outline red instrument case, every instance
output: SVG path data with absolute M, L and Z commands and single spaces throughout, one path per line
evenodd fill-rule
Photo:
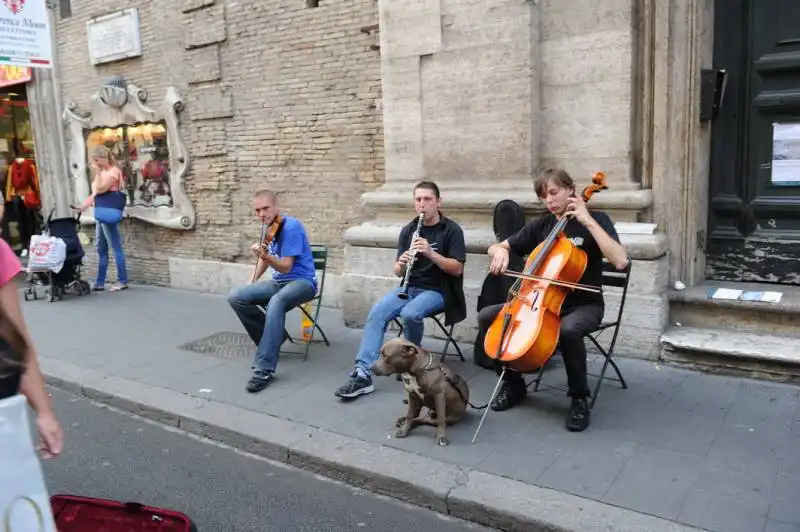
M 59 532 L 198 532 L 196 526 L 188 516 L 179 512 L 132 503 L 126 503 L 108 500 L 66 495 L 54 495 L 50 500 L 56 525 Z

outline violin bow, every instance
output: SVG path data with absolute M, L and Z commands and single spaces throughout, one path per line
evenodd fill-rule
M 258 269 L 260 265 L 261 257 L 260 251 L 257 256 L 257 260 L 252 277 L 251 284 L 255 282 Z M 265 237 L 267 225 L 262 222 L 261 235 L 259 242 L 259 245 L 262 245 Z

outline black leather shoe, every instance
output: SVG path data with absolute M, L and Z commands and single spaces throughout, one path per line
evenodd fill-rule
M 568 418 L 566 424 L 567 430 L 571 432 L 580 432 L 586 429 L 590 423 L 590 410 L 586 398 L 573 398 L 571 404 Z
M 509 409 L 518 404 L 524 399 L 527 394 L 527 389 L 524 384 L 517 384 L 506 382 L 504 382 L 491 405 L 491 408 L 496 411 L 503 411 Z

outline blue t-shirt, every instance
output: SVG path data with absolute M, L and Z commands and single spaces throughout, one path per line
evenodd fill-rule
M 300 221 L 292 217 L 284 216 L 283 226 L 277 239 L 270 243 L 269 253 L 279 258 L 283 258 L 291 256 L 295 257 L 291 270 L 287 273 L 281 273 L 273 269 L 272 279 L 277 282 L 287 282 L 295 280 L 306 279 L 312 282 L 316 292 L 317 288 L 316 275 L 312 251 L 304 227 Z

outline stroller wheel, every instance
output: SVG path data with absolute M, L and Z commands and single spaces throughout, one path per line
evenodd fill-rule
M 80 281 L 79 282 L 79 288 L 80 290 L 83 295 L 89 295 L 91 292 L 91 287 L 88 282 L 82 280 Z
M 29 301 L 30 299 L 30 295 L 28 291 L 26 290 L 23 294 L 24 299 L 25 301 Z

